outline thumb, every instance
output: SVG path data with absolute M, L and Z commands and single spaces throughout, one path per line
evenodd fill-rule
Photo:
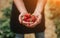
M 18 19 L 21 24 L 22 22 L 22 17 L 19 15 Z

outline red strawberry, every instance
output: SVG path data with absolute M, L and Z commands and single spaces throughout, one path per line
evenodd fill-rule
M 24 15 L 22 19 L 25 21 L 29 21 L 26 19 L 28 19 L 32 16 L 30 15 L 32 14 L 28 13 Z
M 31 16 L 31 15 L 32 14 L 28 13 L 23 16 L 26 16 L 28 18 L 32 17 Z
M 36 18 L 33 14 L 31 18 L 33 23 L 34 22 L 36 21 Z
M 30 22 L 30 18 L 26 20 L 26 22 Z
M 23 20 L 27 22 L 30 22 L 31 15 L 32 14 L 28 13 L 23 16 L 24 17 Z
M 26 21 L 27 19 L 26 15 L 25 17 L 24 15 L 23 20 Z

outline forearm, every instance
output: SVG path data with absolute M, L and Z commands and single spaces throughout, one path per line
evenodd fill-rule
M 23 2 L 23 0 L 14 0 L 14 2 L 16 6 L 20 13 L 27 13 L 27 11 Z
M 38 0 L 38 2 L 35 10 L 34 13 L 41 13 L 46 3 L 46 0 Z

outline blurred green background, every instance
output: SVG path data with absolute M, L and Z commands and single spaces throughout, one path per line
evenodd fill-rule
M 10 31 L 10 25 L 9 22 L 10 22 L 11 9 L 12 9 L 12 1 L 11 0 L 5 0 L 5 1 L 1 0 L 1 5 L 0 5 L 0 38 L 14 38 L 15 34 Z M 3 6 L 4 8 L 2 8 Z M 6 1 L 7 1 L 7 2 Z M 4 5 L 3 5 L 4 4 Z M 5 7 L 4 6 L 5 6 Z
M 6 8 L 0 11 L 4 12 L 3 13 L 4 17 L 3 19 L 0 19 L 0 38 L 13 38 L 14 35 L 15 34 L 10 31 L 10 24 L 9 26 L 10 18 L 11 8 L 9 7 L 7 8 Z

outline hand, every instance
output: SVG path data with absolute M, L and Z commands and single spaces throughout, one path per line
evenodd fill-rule
M 26 25 L 29 24 L 29 25 L 33 22 L 27 22 L 23 20 L 24 15 L 29 13 L 21 13 L 19 16 L 19 22 L 27 27 L 30 27 Z M 25 20 L 26 20 L 26 19 L 25 18 Z
M 18 18 L 18 19 L 20 23 L 23 23 L 22 17 L 27 13 L 21 13 Z
M 23 21 L 23 25 L 24 23 L 26 27 L 31 28 L 31 26 L 30 25 L 34 23 L 32 22 L 27 22 Z
M 32 15 L 36 16 L 37 20 L 32 24 L 30 24 L 31 29 L 32 28 L 39 24 L 41 22 L 42 16 L 40 13 L 33 13 Z
M 22 18 L 22 25 L 23 23 L 26 27 L 30 27 L 30 24 L 34 23 L 31 21 L 31 14 L 29 13 L 28 13 L 24 14 L 24 16 Z M 34 20 L 33 19 L 33 21 L 34 21 Z

